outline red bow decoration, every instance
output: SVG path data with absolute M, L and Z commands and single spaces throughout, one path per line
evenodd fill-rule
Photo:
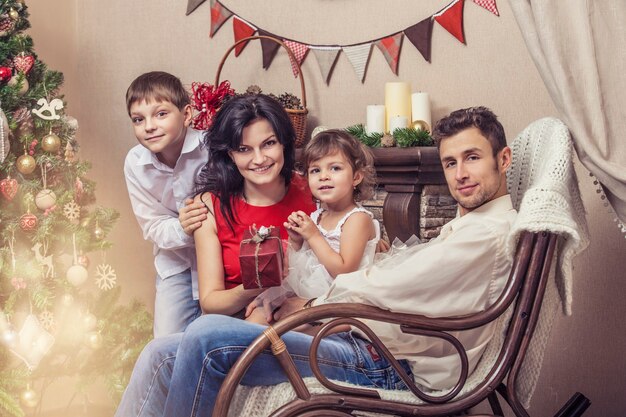
M 212 125 L 214 116 L 227 97 L 235 95 L 235 91 L 230 86 L 229 81 L 223 81 L 216 87 L 207 83 L 192 82 L 192 100 L 193 108 L 199 112 L 192 118 L 192 125 L 195 129 L 202 130 L 207 130 Z

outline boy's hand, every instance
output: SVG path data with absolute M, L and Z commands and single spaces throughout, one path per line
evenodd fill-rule
M 200 227 L 202 223 L 207 217 L 208 208 L 201 202 L 195 202 L 191 199 L 185 199 L 185 206 L 180 209 L 179 214 L 179 221 L 185 233 L 190 236 L 193 236 L 194 231 Z

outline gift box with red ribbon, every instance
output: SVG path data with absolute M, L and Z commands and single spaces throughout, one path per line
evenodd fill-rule
M 280 286 L 282 282 L 283 272 L 283 250 L 278 227 L 262 227 L 257 230 L 253 229 L 244 232 L 243 238 L 240 247 L 240 254 L 239 256 L 242 280 L 243 285 L 245 289 L 253 289 Z

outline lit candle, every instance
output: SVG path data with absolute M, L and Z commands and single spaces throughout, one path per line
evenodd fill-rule
M 404 116 L 407 120 L 411 120 L 411 88 L 409 83 L 405 82 L 389 82 L 385 84 L 385 96 L 386 118 L 386 131 L 391 133 L 390 118 L 396 116 Z
M 366 124 L 366 132 L 369 134 L 374 133 L 385 134 L 385 105 L 367 105 Z
M 420 92 L 411 94 L 412 112 L 412 117 L 411 122 L 421 121 L 426 122 L 428 126 L 428 130 L 432 130 L 431 119 L 431 112 L 430 105 L 429 94 L 424 92 Z
M 397 115 L 390 118 L 389 132 L 392 133 L 397 129 L 407 128 L 408 126 L 408 120 L 406 116 Z

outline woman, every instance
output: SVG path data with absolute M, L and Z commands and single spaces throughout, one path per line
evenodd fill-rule
M 295 164 L 294 131 L 288 116 L 279 103 L 265 95 L 250 95 L 232 98 L 221 108 L 204 140 L 209 150 L 209 161 L 199 176 L 199 192 L 195 201 L 202 201 L 209 209 L 209 216 L 194 233 L 198 266 L 200 304 L 204 313 L 237 315 L 263 290 L 246 290 L 242 287 L 238 256 L 243 232 L 254 224 L 258 226 L 282 225 L 292 211 L 302 210 L 309 214 L 316 209 L 304 178 L 294 172 Z M 160 378 L 171 374 L 176 350 L 182 338 L 183 332 L 154 340 L 147 345 L 137 361 L 130 381 L 116 414 L 121 417 L 160 415 L 164 405 L 163 385 L 159 384 Z M 281 227 L 281 237 L 287 239 L 287 232 Z

